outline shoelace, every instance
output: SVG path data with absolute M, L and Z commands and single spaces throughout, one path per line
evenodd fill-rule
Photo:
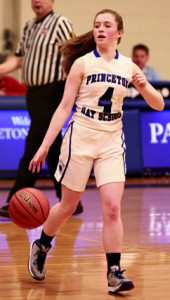
M 44 263 L 46 256 L 46 252 L 40 250 L 37 250 L 36 254 L 35 252 L 35 256 L 36 256 L 38 257 L 34 260 L 34 264 L 37 264 L 38 268 L 38 272 L 39 270 L 40 272 L 41 273 L 43 269 Z
M 121 275 L 126 271 L 125 269 L 121 271 L 119 268 L 118 270 L 112 271 L 114 275 L 121 279 L 125 278 Z

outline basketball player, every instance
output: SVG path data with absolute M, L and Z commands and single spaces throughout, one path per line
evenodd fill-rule
M 51 247 L 51 242 L 60 226 L 71 216 L 77 205 L 85 188 L 93 163 L 96 182 L 100 192 L 104 224 L 103 229 L 103 241 L 107 262 L 108 291 L 112 293 L 133 289 L 134 285 L 132 281 L 123 277 L 120 265 L 122 247 L 123 229 L 121 218 L 121 202 L 124 186 L 126 168 L 125 163 L 125 143 L 122 128 L 122 106 L 128 84 L 132 82 L 146 101 L 153 109 L 162 110 L 164 106 L 163 97 L 147 81 L 141 70 L 128 58 L 120 54 L 117 50 L 117 46 L 123 34 L 123 22 L 119 13 L 106 9 L 97 13 L 94 22 L 93 31 L 94 39 L 91 32 L 71 40 L 63 47 L 67 66 L 74 60 L 74 53 L 78 54 L 87 53 L 76 60 L 73 64 L 68 76 L 62 101 L 52 118 L 49 128 L 39 149 L 28 166 L 32 172 L 39 172 L 41 164 L 44 165 L 45 158 L 53 141 L 70 114 L 75 101 L 77 110 L 73 115 L 63 140 L 59 162 L 55 175 L 58 181 L 62 181 L 62 201 L 53 207 L 44 225 L 40 239 L 32 242 L 29 263 L 29 272 L 34 279 L 41 280 L 45 279 L 45 269 L 44 265 L 47 252 Z

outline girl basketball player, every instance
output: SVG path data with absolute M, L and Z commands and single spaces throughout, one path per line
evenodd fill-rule
M 123 277 L 120 265 L 121 252 L 122 248 L 123 230 L 120 211 L 126 171 L 125 160 L 125 144 L 122 129 L 122 105 L 129 82 L 133 84 L 146 101 L 153 109 L 162 110 L 164 106 L 163 97 L 147 81 L 141 70 L 128 58 L 122 55 L 116 50 L 123 34 L 123 22 L 121 16 L 115 11 L 105 9 L 96 14 L 94 22 L 93 31 L 69 41 L 62 47 L 65 58 L 65 70 L 72 66 L 68 76 L 62 101 L 52 118 L 49 128 L 39 149 L 30 163 L 29 169 L 33 172 L 40 171 L 40 165 L 44 166 L 44 162 L 50 147 L 56 137 L 69 116 L 75 101 L 76 111 L 73 115 L 63 140 L 59 162 L 55 175 L 58 181 L 62 181 L 62 201 L 53 206 L 44 225 L 40 239 L 32 242 L 29 261 L 29 271 L 32 277 L 42 281 L 45 277 L 45 261 L 46 255 L 51 246 L 51 242 L 60 226 L 72 215 L 75 210 L 87 183 L 93 164 L 97 187 L 99 187 L 104 224 L 103 229 L 103 241 L 107 262 L 108 291 L 112 293 L 127 290 L 134 288 L 133 282 Z M 79 57 L 75 61 L 75 56 Z

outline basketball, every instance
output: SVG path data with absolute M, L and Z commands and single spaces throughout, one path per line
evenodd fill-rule
M 49 213 L 50 207 L 49 202 L 47 198 L 42 191 L 39 190 L 35 188 L 25 188 L 18 190 L 11 198 L 9 205 L 9 214 L 13 222 L 19 226 L 25 228 L 30 229 L 35 228 L 43 224 L 44 222 L 47 218 Z

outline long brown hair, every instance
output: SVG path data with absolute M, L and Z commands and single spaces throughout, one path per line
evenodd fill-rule
M 62 65 L 64 70 L 66 74 L 68 74 L 73 63 L 76 59 L 95 49 L 97 47 L 96 46 L 93 35 L 93 31 L 90 31 L 84 34 L 70 39 L 65 42 L 61 45 L 60 51 L 61 53 L 64 57 Z
M 62 43 L 61 46 L 60 51 L 63 56 L 63 61 L 62 65 L 64 70 L 66 74 L 68 74 L 73 63 L 76 59 L 95 49 L 96 48 L 96 44 L 94 40 L 93 34 L 92 30 L 88 32 L 79 36 L 72 38 Z M 118 26 L 118 30 L 122 30 L 123 28 L 123 21 L 121 16 L 115 11 L 108 9 L 104 9 L 102 10 L 96 14 L 94 21 L 95 22 L 96 17 L 101 14 L 108 13 L 112 14 L 115 18 L 116 23 L 117 21 Z M 121 38 L 118 39 L 118 45 L 120 42 Z

